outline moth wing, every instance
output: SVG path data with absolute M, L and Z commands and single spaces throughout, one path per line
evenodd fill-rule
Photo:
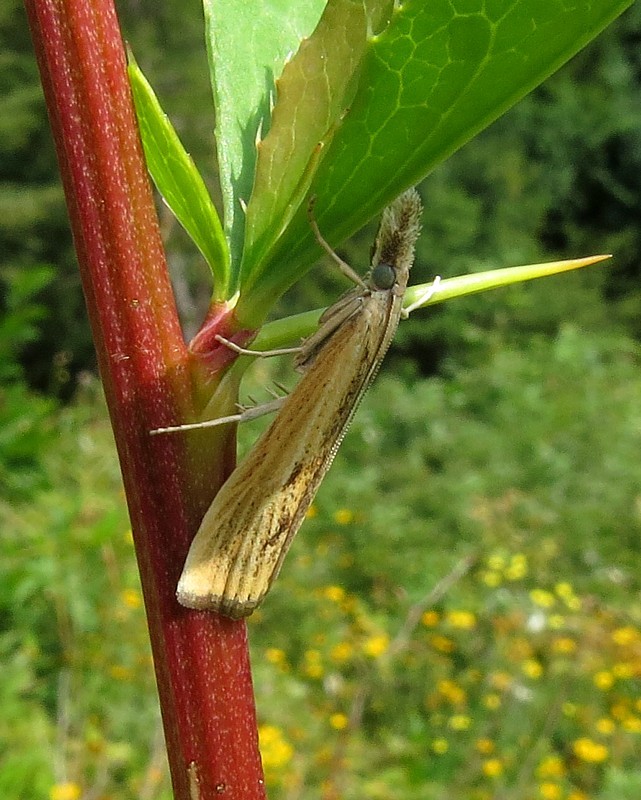
M 190 549 L 177 589 L 179 603 L 191 608 L 216 610 L 234 618 L 249 615 L 261 601 L 279 570 L 290 543 L 302 523 L 324 473 L 318 474 L 324 455 L 311 459 L 300 458 L 289 464 L 289 474 L 284 474 L 281 466 L 274 464 L 261 447 L 259 454 L 252 451 L 223 486 L 205 515 Z
M 229 565 L 224 591 L 216 606 L 219 611 L 235 618 L 250 614 L 262 601 L 279 572 L 290 545 L 301 525 L 322 478 L 318 473 L 318 463 L 294 464 L 291 474 L 280 491 L 251 519 L 251 528 L 246 530 L 234 559 Z
M 190 549 L 177 591 L 179 602 L 186 607 L 217 610 L 235 619 L 250 614 L 260 603 L 278 572 L 292 540 L 299 528 L 324 476 L 329 468 L 346 429 L 385 349 L 389 305 L 369 299 L 360 314 L 352 315 L 342 327 L 340 336 L 331 337 L 318 353 L 272 424 L 225 483 L 207 511 Z
M 263 479 L 268 476 L 250 475 L 245 459 L 232 474 L 220 490 L 205 515 L 190 548 L 177 589 L 177 596 L 180 603 L 190 608 L 219 610 L 232 616 L 242 616 L 242 613 L 232 614 L 232 608 L 225 608 L 229 576 L 249 567 L 254 574 L 258 567 L 246 563 L 248 557 L 242 551 L 246 541 L 251 540 L 258 551 L 262 546 L 257 537 L 272 536 L 274 532 L 263 527 L 273 487 Z

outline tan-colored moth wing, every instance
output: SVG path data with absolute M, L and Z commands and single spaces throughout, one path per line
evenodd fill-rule
M 178 601 L 187 607 L 216 610 L 235 619 L 250 614 L 262 600 L 277 575 L 287 551 L 329 467 L 360 400 L 379 367 L 397 327 L 417 235 L 420 204 L 414 191 L 403 194 L 383 215 L 367 289 L 352 289 L 324 313 L 319 330 L 305 342 L 296 363 L 305 371 L 298 385 L 285 401 L 275 420 L 224 484 L 208 510 L 192 544 L 177 590 Z M 375 284 L 376 264 L 389 265 L 393 279 L 383 289 Z

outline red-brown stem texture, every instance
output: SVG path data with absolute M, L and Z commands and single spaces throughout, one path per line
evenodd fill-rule
M 150 437 L 149 430 L 189 416 L 194 410 L 194 376 L 209 370 L 184 345 L 167 272 L 152 195 L 143 160 L 126 73 L 125 55 L 112 0 L 25 0 L 29 17 L 63 178 L 87 304 L 121 464 L 144 593 L 174 792 L 177 800 L 257 800 L 265 795 L 256 731 L 256 721 L 245 625 L 209 613 L 184 610 L 176 602 L 175 589 L 188 546 L 200 518 L 235 461 L 234 433 L 227 430 L 184 436 Z M 227 309 L 223 307 L 209 315 L 229 324 Z

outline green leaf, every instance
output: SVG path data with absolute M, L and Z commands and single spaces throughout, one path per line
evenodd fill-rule
M 383 19 L 386 25 L 393 9 L 389 0 L 371 0 L 366 4 L 349 0 L 331 0 L 311 38 L 303 41 L 295 57 L 285 65 L 282 76 L 276 81 L 277 97 L 269 132 L 259 144 L 253 193 L 248 206 L 242 271 L 251 273 L 253 265 L 259 264 L 281 235 L 304 200 L 319 163 L 356 89 L 356 80 L 372 31 L 380 28 Z
M 301 40 L 313 30 L 325 5 L 325 0 L 306 0 L 300 3 L 289 0 L 262 0 L 256 3 L 245 0 L 204 0 L 206 32 L 216 116 L 216 138 L 226 233 L 230 242 L 232 261 L 237 267 L 240 261 L 244 234 L 244 217 L 241 204 L 249 202 L 253 184 L 256 155 L 256 140 L 261 126 L 265 132 L 269 123 L 270 105 L 274 84 L 289 56 L 298 49 Z
M 608 254 L 587 257 L 498 269 L 458 276 L 421 285 L 416 285 L 408 288 L 404 300 L 405 307 L 411 306 L 416 309 L 458 298 L 535 279 L 552 276 L 593 265 L 612 257 Z
M 478 293 L 540 278 L 548 277 L 593 265 L 609 259 L 611 255 L 598 255 L 581 258 L 503 268 L 458 276 L 442 280 L 438 278 L 430 283 L 408 287 L 404 299 L 404 307 L 414 310 Z M 252 348 L 259 351 L 283 347 L 310 335 L 317 326 L 321 315 L 325 309 L 318 309 L 266 323 L 252 344 Z
M 353 233 L 404 189 L 413 184 L 552 73 L 631 4 L 631 0 L 595 0 L 562 4 L 552 0 L 494 0 L 490 4 L 474 0 L 410 0 L 397 8 L 384 32 L 370 36 L 353 98 L 310 182 L 310 194 L 317 194 L 316 217 L 324 236 L 335 244 Z M 274 213 L 272 233 L 280 237 L 273 243 L 266 234 L 255 259 L 247 252 L 242 291 L 236 313 L 241 324 L 260 325 L 274 301 L 306 270 L 319 254 L 302 206 L 287 229 L 280 235 L 285 215 Z M 346 34 L 339 18 L 330 16 L 331 1 L 323 19 L 332 23 L 332 30 L 322 35 L 339 39 Z M 304 137 L 310 120 L 292 118 L 293 138 Z M 269 190 L 258 182 L 252 204 L 267 203 L 258 193 Z M 318 63 L 314 71 L 332 75 L 333 71 Z M 340 99 L 345 95 L 344 79 L 335 90 Z M 319 117 L 327 112 L 323 104 Z
M 214 300 L 226 300 L 230 290 L 229 252 L 217 212 L 205 185 L 192 159 L 182 145 L 175 130 L 164 113 L 153 90 L 130 53 L 128 70 L 147 166 L 162 197 L 200 250 L 210 267 L 214 277 Z

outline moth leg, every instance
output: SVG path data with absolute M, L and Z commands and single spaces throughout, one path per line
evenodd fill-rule
M 344 275 L 357 285 L 365 289 L 369 288 L 364 280 L 342 259 L 338 255 L 331 247 L 322 235 L 314 217 L 313 211 L 316 199 L 317 198 L 311 197 L 308 207 L 308 215 L 311 228 L 318 243 L 332 259 Z
M 279 395 L 271 388 L 267 387 L 267 391 L 269 391 L 275 399 L 282 397 L 283 395 L 286 396 L 290 393 L 290 389 L 289 389 L 283 384 L 279 382 L 274 380 L 273 382 L 277 389 L 281 391 L 284 394 Z
M 413 311 L 427 303 L 437 292 L 441 281 L 441 276 L 435 276 L 435 277 L 432 283 L 419 297 L 416 301 L 401 311 L 401 317 L 404 319 L 408 318 Z
M 204 421 L 160 428 L 156 429 L 150 431 L 150 435 L 155 435 L 193 430 L 213 427 L 225 424 L 246 422 L 257 418 L 264 415 L 278 411 L 287 397 L 278 397 L 269 402 L 243 410 L 236 414 Z
M 362 308 L 363 300 L 363 293 L 358 289 L 354 289 L 326 310 L 320 319 L 320 325 L 314 333 L 304 340 L 301 349 L 294 362 L 295 369 L 304 369 L 309 366 L 329 339 L 350 319 Z
M 214 338 L 219 342 L 223 344 L 233 351 L 241 355 L 267 358 L 276 356 L 299 353 L 301 350 L 301 346 L 261 351 L 248 349 L 241 347 L 233 342 L 218 334 L 216 334 Z

